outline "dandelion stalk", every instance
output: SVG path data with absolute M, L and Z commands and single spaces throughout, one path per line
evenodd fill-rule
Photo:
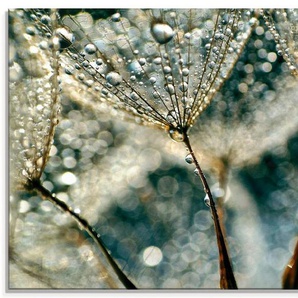
M 115 272 L 119 279 L 122 283 L 127 289 L 137 289 L 135 285 L 131 282 L 125 274 L 120 268 L 115 261 L 108 251 L 105 245 L 100 236 L 96 231 L 88 222 L 88 221 L 75 212 L 64 202 L 60 200 L 56 197 L 49 191 L 41 185 L 40 180 L 28 180 L 27 189 L 31 191 L 36 191 L 40 196 L 44 200 L 48 200 L 56 207 L 65 213 L 69 214 L 79 225 L 80 227 L 84 229 L 100 248 L 102 252 L 105 256 Z
M 214 200 L 209 186 L 205 176 L 199 164 L 191 146 L 188 135 L 185 131 L 183 134 L 183 141 L 192 157 L 194 163 L 197 171 L 196 171 L 201 180 L 202 184 L 203 184 L 204 190 L 209 199 L 209 203 L 214 224 L 216 234 L 217 242 L 219 253 L 220 279 L 220 287 L 224 289 L 237 289 L 237 284 L 234 275 L 231 262 L 229 256 L 227 248 L 225 242 L 218 215 Z

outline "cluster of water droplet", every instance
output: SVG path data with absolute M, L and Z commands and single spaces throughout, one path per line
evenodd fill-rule
M 192 125 L 196 118 L 209 104 L 214 94 L 227 76 L 237 58 L 245 38 L 245 33 L 249 27 L 250 15 L 240 11 L 228 11 L 220 10 L 216 20 L 213 17 L 215 10 L 169 10 L 165 11 L 155 10 L 148 11 L 140 10 L 122 10 L 106 19 L 101 19 L 94 21 L 90 14 L 83 12 L 73 16 L 65 16 L 62 20 L 63 28 L 68 28 L 73 33 L 66 33 L 64 29 L 59 31 L 60 38 L 65 39 L 65 51 L 70 56 L 64 60 L 65 73 L 73 75 L 75 79 L 83 83 L 90 92 L 99 94 L 95 98 L 111 103 L 118 111 L 122 110 L 138 117 L 142 122 L 151 123 L 168 130 L 171 137 L 178 141 L 183 141 L 181 130 Z
M 45 165 L 53 139 L 54 132 L 54 128 L 58 123 L 59 106 L 58 99 L 59 85 L 57 77 L 57 62 L 50 45 L 52 39 L 50 34 L 45 34 L 50 32 L 51 20 L 50 16 L 38 12 L 35 14 L 21 10 L 15 10 L 10 13 L 14 21 L 13 25 L 11 29 L 14 33 L 14 38 L 12 41 L 15 53 L 11 59 L 12 61 L 11 66 L 15 69 L 18 64 L 20 69 L 18 75 L 13 72 L 10 82 L 10 105 L 11 161 L 11 168 L 19 173 L 14 173 L 12 178 L 23 179 L 23 177 L 34 179 L 39 178 Z
M 298 13 L 297 9 L 291 9 L 283 10 L 275 9 L 274 11 L 266 10 L 262 10 L 260 11 L 276 43 L 276 50 L 278 55 L 283 56 L 290 70 L 294 75 L 298 75 L 297 69 L 298 65 L 298 58 L 297 60 L 298 50 L 297 38 L 298 32 L 297 24 L 298 20 Z

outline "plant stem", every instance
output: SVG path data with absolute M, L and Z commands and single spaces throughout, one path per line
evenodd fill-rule
M 64 202 L 60 200 L 56 197 L 50 192 L 42 186 L 39 180 L 34 181 L 29 181 L 28 186 L 29 190 L 34 190 L 40 195 L 42 199 L 50 201 L 56 207 L 66 213 L 70 214 L 71 217 L 84 229 L 100 248 L 110 264 L 114 270 L 119 279 L 122 283 L 127 289 L 137 289 L 135 285 L 133 284 L 119 267 L 110 254 L 104 244 L 99 234 L 97 234 L 95 229 L 88 223 L 88 221 L 83 218 L 78 214 L 73 211 L 71 207 L 70 207 Z
M 192 157 L 202 183 L 204 188 L 204 190 L 209 199 L 211 212 L 213 218 L 214 226 L 216 234 L 219 253 L 220 280 L 220 287 L 224 289 L 237 289 L 237 284 L 234 275 L 231 262 L 228 253 L 223 234 L 220 224 L 216 208 L 215 203 L 213 199 L 211 191 L 204 174 L 199 164 L 193 151 L 190 143 L 189 138 L 186 132 L 184 132 L 184 136 L 183 141 Z

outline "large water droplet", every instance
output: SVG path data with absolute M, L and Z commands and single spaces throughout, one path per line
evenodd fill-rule
M 171 128 L 169 131 L 169 135 L 174 141 L 179 142 L 183 142 L 184 140 L 184 135 L 179 129 Z
M 164 44 L 168 42 L 173 38 L 174 34 L 175 34 L 173 29 L 167 24 L 161 23 L 157 23 L 152 26 L 151 31 L 154 38 L 158 43 L 163 44 Z
M 107 82 L 113 86 L 117 86 L 121 83 L 122 79 L 121 75 L 116 72 L 112 71 L 113 72 L 108 73 L 106 77 Z
M 95 45 L 91 43 L 90 43 L 86 45 L 84 49 L 87 54 L 91 55 L 95 53 L 97 49 Z
M 192 156 L 190 153 L 186 155 L 185 160 L 188 164 L 192 164 L 194 161 Z
M 54 45 L 57 45 L 60 49 L 64 49 L 70 47 L 73 43 L 75 40 L 74 34 L 68 29 L 65 27 L 59 27 L 61 28 L 57 28 L 55 32 L 55 36 L 53 40 Z

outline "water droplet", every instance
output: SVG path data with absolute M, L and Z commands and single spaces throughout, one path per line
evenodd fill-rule
M 164 72 L 165 74 L 169 74 L 171 71 L 171 67 L 167 66 L 164 67 Z
M 168 84 L 168 86 L 167 84 L 165 88 L 167 92 L 171 95 L 173 95 L 175 92 L 174 86 L 172 84 Z
M 73 74 L 74 70 L 74 68 L 70 66 L 66 66 L 65 69 L 65 73 L 69 75 Z
M 199 170 L 197 168 L 194 170 L 194 174 L 197 176 L 199 176 Z
M 156 82 L 156 78 L 154 77 L 150 77 L 149 81 L 153 84 Z
M 187 68 L 183 68 L 182 71 L 182 75 L 184 76 L 188 76 L 189 74 L 189 69 Z
M 153 62 L 154 64 L 159 65 L 163 62 L 162 61 L 161 57 L 158 57 L 154 59 Z
M 96 47 L 94 44 L 91 43 L 87 44 L 84 48 L 85 52 L 90 55 L 91 55 L 95 53 L 96 53 L 97 48 Z
M 158 99 L 159 97 L 160 99 L 160 94 L 156 91 L 155 90 L 152 94 L 154 98 Z
M 167 43 L 168 42 L 173 38 L 174 34 L 175 34 L 173 30 L 168 24 L 161 23 L 157 23 L 152 26 L 151 31 L 154 38 L 158 43 L 163 44 Z
M 194 161 L 192 156 L 190 153 L 186 155 L 185 160 L 188 164 L 192 164 Z
M 167 80 L 169 83 L 173 82 L 173 77 L 172 76 L 169 76 L 168 75 Z
M 134 55 L 138 55 L 139 54 L 139 50 L 134 50 L 133 53 Z
M 213 61 L 211 61 L 208 65 L 209 68 L 212 69 L 215 67 L 216 63 Z
M 226 31 L 226 35 L 229 36 L 230 36 L 232 32 L 230 28 L 227 28 Z
M 102 94 L 106 96 L 109 94 L 108 90 L 104 88 L 104 89 L 101 90 Z
M 103 64 L 103 60 L 99 58 L 99 59 L 96 60 L 96 64 L 100 66 L 101 65 Z
M 68 29 L 65 27 L 59 27 L 61 28 L 57 28 L 55 32 L 55 37 L 53 40 L 54 45 L 57 45 L 60 49 L 64 49 L 70 47 L 73 43 L 75 40 L 74 34 Z
M 81 73 L 78 75 L 78 79 L 83 80 L 84 80 L 85 76 L 83 73 Z
M 108 73 L 106 77 L 107 82 L 113 86 L 117 86 L 122 82 L 122 78 L 121 75 L 116 72 L 111 71 L 113 72 Z
M 130 95 L 130 98 L 135 101 L 139 99 L 139 97 L 137 93 L 136 92 L 132 92 Z
M 207 207 L 210 207 L 210 200 L 208 195 L 206 195 L 204 199 L 204 202 Z
M 50 16 L 46 15 L 43 15 L 40 20 L 41 20 L 42 23 L 46 25 L 49 25 L 51 23 L 51 19 Z
M 179 129 L 171 128 L 169 131 L 169 135 L 171 138 L 173 140 L 177 142 L 183 142 L 184 140 L 184 135 Z
M 120 17 L 121 17 L 120 13 L 116 13 L 111 16 L 111 20 L 114 22 L 119 22 L 120 21 Z
M 181 83 L 179 86 L 179 90 L 183 92 L 186 92 L 188 88 L 188 84 L 185 82 Z
M 141 66 L 145 65 L 146 61 L 146 59 L 145 58 L 141 58 L 137 61 L 139 61 L 139 63 Z
M 209 43 L 205 45 L 206 50 L 210 50 L 211 46 L 211 44 Z

